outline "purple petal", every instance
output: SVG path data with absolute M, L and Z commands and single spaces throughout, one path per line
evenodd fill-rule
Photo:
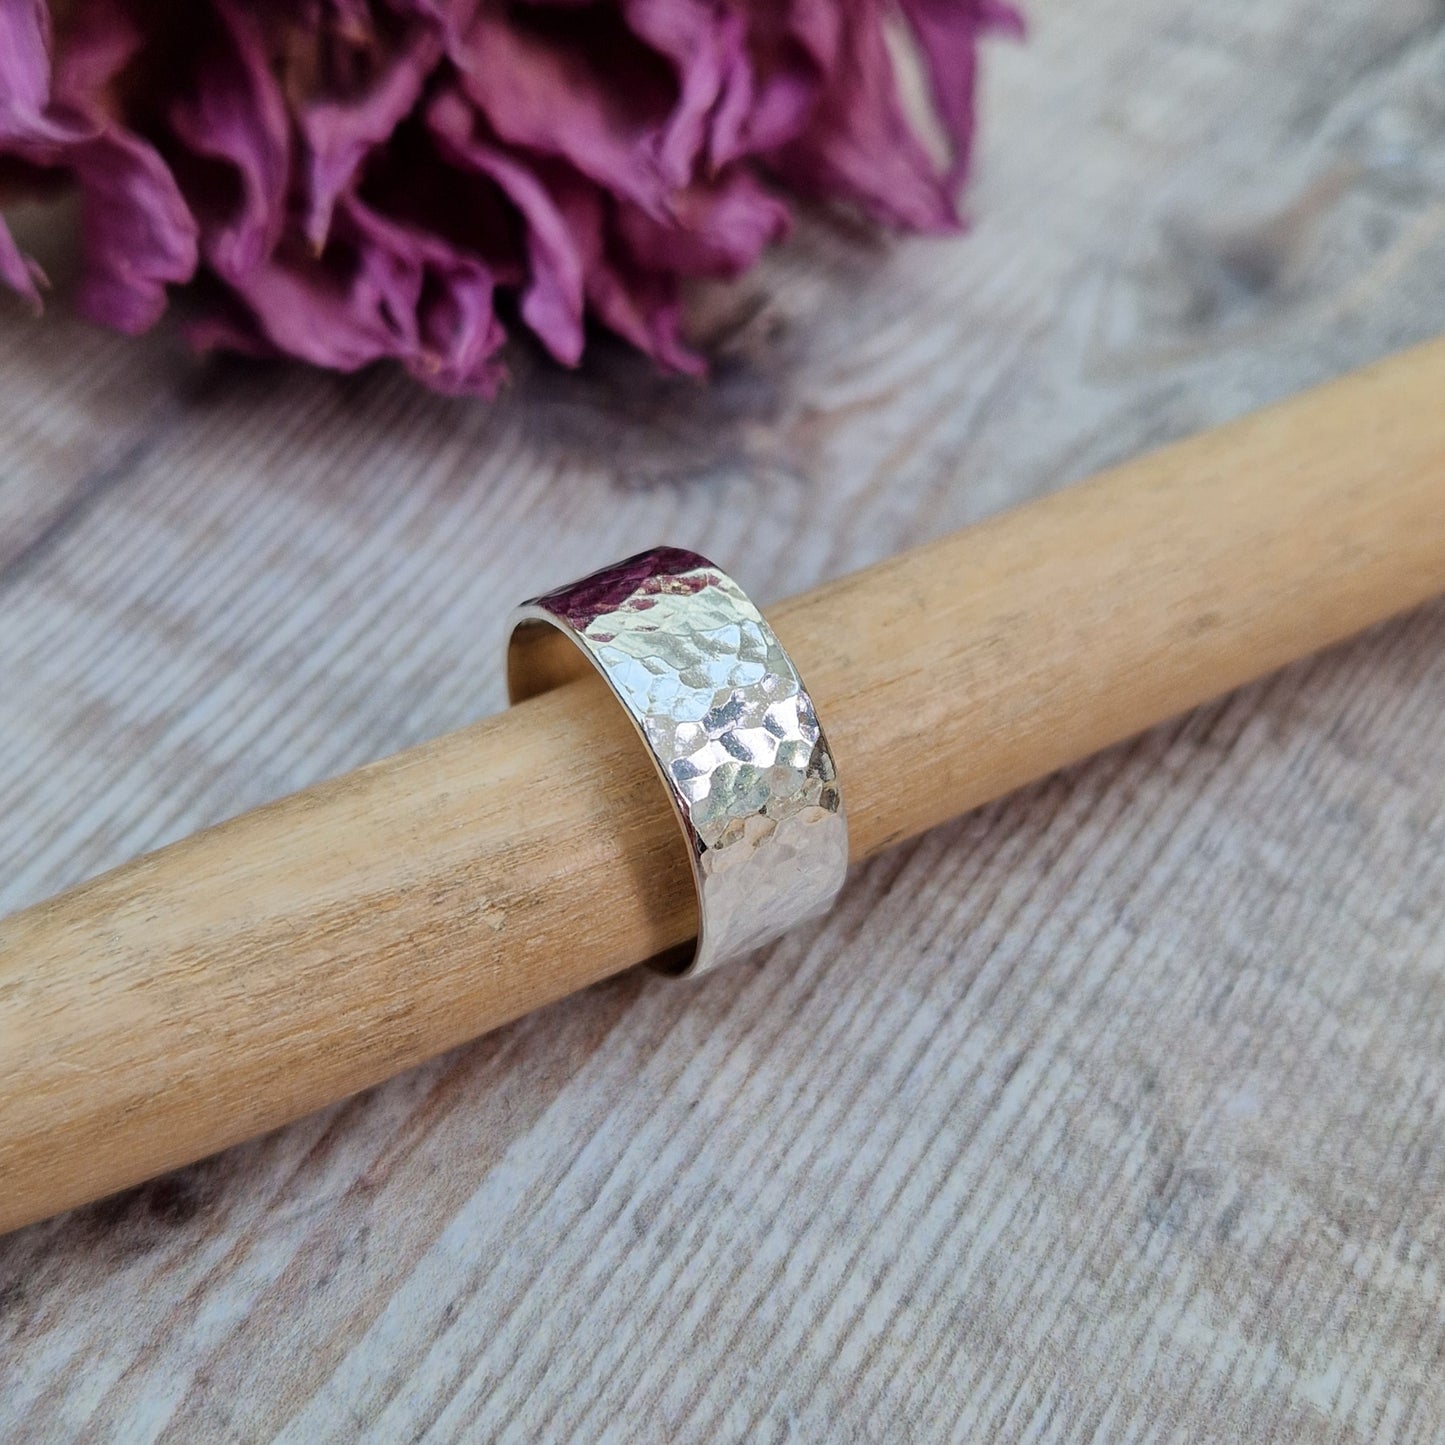
M 23 141 L 27 148 L 42 124 L 41 115 L 49 100 L 50 52 L 49 16 L 44 0 L 0 0 L 0 151 L 14 152 L 17 141 Z M 37 311 L 43 305 L 39 287 L 46 283 L 40 267 L 20 251 L 9 230 L 0 219 L 0 282 L 22 297 Z
M 934 104 L 952 145 L 946 183 L 955 192 L 966 176 L 974 125 L 978 41 L 986 31 L 996 30 L 1021 39 L 1024 27 L 1020 14 L 1001 0 L 901 0 L 903 11 L 919 43 L 928 72 Z
M 520 305 L 523 319 L 556 359 L 570 366 L 578 363 L 584 343 L 584 267 L 573 232 L 556 194 L 541 183 L 536 174 L 497 145 L 477 136 L 474 114 L 462 96 L 453 92 L 441 94 L 428 110 L 428 123 L 448 159 L 491 180 L 505 193 L 523 219 L 529 274 Z M 566 200 L 574 216 L 584 203 L 575 184 L 567 188 Z
M 207 261 L 227 280 L 245 275 L 274 253 L 285 226 L 290 154 L 289 124 L 284 98 L 268 62 L 264 38 L 255 17 L 233 0 L 212 0 L 219 27 L 195 62 L 184 93 L 169 110 L 170 125 L 179 139 L 196 156 L 222 163 L 237 182 L 236 190 L 196 182 L 191 191 L 202 229 L 202 245 Z
M 397 342 L 385 319 L 377 313 L 374 294 L 367 290 L 359 294 L 347 276 L 304 255 L 293 257 L 269 256 L 233 284 L 236 295 L 249 311 L 259 336 L 279 354 L 349 373 L 395 353 Z
M 741 156 L 747 148 L 745 140 L 756 105 L 756 89 L 753 66 L 747 49 L 747 31 L 743 16 L 730 12 L 720 21 L 718 35 L 721 58 L 718 99 L 711 118 L 708 152 L 709 166 L 718 169 Z M 794 132 L 776 136 L 773 145 L 780 144 Z
M 834 0 L 760 0 L 748 11 L 742 56 L 731 57 L 714 126 L 712 156 L 715 167 L 758 153 L 771 152 L 798 138 L 805 130 L 824 84 L 836 67 L 842 32 L 841 6 Z
M 40 288 L 48 284 L 44 272 L 34 260 L 25 256 L 19 249 L 4 222 L 0 219 L 0 282 L 26 300 L 34 311 L 39 312 L 42 307 Z
M 166 307 L 166 286 L 189 280 L 197 267 L 197 227 L 169 169 L 151 145 L 125 132 L 109 128 L 99 136 L 74 148 L 69 162 L 81 189 L 85 266 L 78 299 L 79 308 L 93 319 L 131 334 L 153 325 Z
M 98 121 L 107 114 L 106 91 L 143 47 L 145 37 L 118 0 L 86 0 L 81 23 L 72 25 L 66 33 L 64 46 L 55 58 L 52 85 L 54 100 Z
M 958 221 L 945 178 L 939 176 L 903 112 L 878 6 L 860 3 L 847 13 L 835 61 L 805 134 L 776 153 L 773 159 L 787 179 L 800 188 L 818 194 L 853 200 L 878 219 L 905 229 L 934 233 L 957 229 Z
M 446 52 L 459 67 L 467 61 L 466 36 L 484 0 L 389 0 L 392 9 L 411 18 L 428 22 L 441 34 Z
M 565 158 L 586 177 L 647 210 L 662 211 L 670 185 L 660 159 L 661 142 L 673 104 L 675 87 L 664 63 L 609 19 L 607 11 L 588 7 L 589 25 L 576 18 L 550 32 L 520 25 L 504 15 L 484 10 L 467 31 L 460 85 L 503 141 L 529 150 Z
M 387 218 L 352 197 L 344 202 L 339 217 L 357 244 L 362 270 L 404 342 L 394 352 L 412 375 L 436 389 L 452 394 L 493 394 L 503 374 L 493 359 L 506 338 L 493 306 L 494 281 L 490 272 L 477 258 L 466 255 L 424 231 Z
M 198 353 L 223 350 L 257 359 L 273 360 L 282 358 L 285 354 L 263 335 L 254 316 L 236 297 L 216 286 L 207 286 L 203 283 L 206 307 L 181 319 L 180 328 L 186 339 Z
M 378 79 L 359 96 L 311 101 L 301 108 L 297 123 L 305 149 L 308 191 L 305 234 L 317 249 L 324 244 L 338 196 L 354 184 L 363 159 L 390 139 L 398 124 L 413 109 L 442 52 L 442 40 L 437 32 L 418 29 L 385 62 Z
M 44 0 L 0 0 L 0 144 L 14 136 L 33 136 L 50 101 L 51 30 L 48 6 Z
M 196 267 L 196 226 L 169 170 L 152 146 L 107 119 L 102 93 L 135 52 L 141 37 L 110 0 L 96 0 L 54 71 L 52 99 L 48 20 L 36 6 L 0 0 L 0 51 L 10 63 L 2 74 L 9 87 L 0 97 L 0 148 L 33 164 L 68 171 L 81 189 L 85 264 L 79 298 L 81 309 L 97 320 L 132 333 L 152 325 L 165 307 L 167 284 L 188 280 Z M 37 304 L 39 268 L 21 258 L 7 232 L 0 261 L 0 278 Z
M 39 166 L 61 163 L 63 149 L 74 141 L 95 134 L 99 126 L 67 108 L 57 113 L 51 94 L 51 31 L 49 14 L 43 0 L 0 0 L 0 153 L 13 155 Z
M 709 118 L 718 102 L 735 38 L 736 18 L 719 14 L 715 9 L 692 0 L 625 0 L 624 11 L 631 31 L 672 65 L 678 89 L 677 100 L 657 139 L 657 157 L 662 172 L 672 186 L 686 186 L 705 143 Z
M 706 372 L 706 363 L 681 340 L 682 310 L 675 281 L 669 277 L 619 264 L 599 253 L 588 266 L 587 300 L 601 322 L 667 370 L 699 377 Z
M 195 345 L 240 344 L 253 353 L 275 352 L 347 373 L 384 359 L 400 360 L 413 375 L 440 391 L 492 395 L 503 374 L 493 359 L 506 337 L 492 310 L 493 280 L 486 267 L 429 234 L 381 215 L 352 196 L 343 198 L 336 209 L 334 242 L 321 257 L 302 247 L 284 248 L 230 283 L 233 294 L 245 309 L 241 319 L 223 310 L 217 319 L 191 328 Z
M 618 227 L 633 260 L 644 268 L 685 276 L 735 276 L 754 264 L 765 247 L 785 235 L 790 225 L 789 211 L 746 170 L 736 166 L 710 184 L 698 184 L 673 196 L 667 218 L 661 221 L 631 207 L 619 206 Z

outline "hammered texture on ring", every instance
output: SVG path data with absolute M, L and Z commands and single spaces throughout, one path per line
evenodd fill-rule
M 618 697 L 650 752 L 689 844 L 699 903 L 699 934 L 691 961 L 678 971 L 695 975 L 746 953 L 828 909 L 842 886 L 847 866 L 847 829 L 835 763 L 801 677 L 763 617 L 733 580 L 702 556 L 681 549 L 657 547 L 522 605 L 514 615 L 508 654 L 508 684 L 512 702 L 520 702 L 595 667 Z

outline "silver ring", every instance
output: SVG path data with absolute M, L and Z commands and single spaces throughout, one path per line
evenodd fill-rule
M 699 905 L 699 932 L 691 957 L 668 971 L 694 976 L 739 957 L 827 910 L 843 885 L 847 864 L 847 827 L 834 759 L 799 674 L 764 618 L 732 579 L 700 555 L 676 548 L 657 547 L 525 603 L 513 614 L 507 665 L 509 696 L 515 704 L 585 674 L 588 662 L 606 679 L 650 751 L 689 846 Z

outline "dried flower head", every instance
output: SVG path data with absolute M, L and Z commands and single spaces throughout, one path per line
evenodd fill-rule
M 198 0 L 72 0 L 56 22 L 44 0 L 0 0 L 0 180 L 6 193 L 56 177 L 72 180 L 81 195 L 84 263 L 79 305 L 95 320 L 132 332 L 155 323 L 173 286 L 187 285 L 195 343 L 293 357 L 346 371 L 390 357 L 438 391 L 491 393 L 501 374 L 502 314 L 518 317 L 560 362 L 578 361 L 589 321 L 607 327 L 670 369 L 700 369 L 680 335 L 679 284 L 687 278 L 736 276 L 788 227 L 787 191 L 851 203 L 886 225 L 917 231 L 951 230 L 971 142 L 976 41 L 989 28 L 1017 31 L 1017 15 L 1001 0 Z M 893 25 L 917 44 L 949 156 L 936 164 L 905 117 L 886 32 Z M 0 280 L 38 306 L 43 277 L 0 222 Z

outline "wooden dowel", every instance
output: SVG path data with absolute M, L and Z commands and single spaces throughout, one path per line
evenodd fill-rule
M 0 922 L 0 1230 L 99 1196 L 287 1121 L 686 939 L 693 925 L 691 882 L 677 831 L 649 763 L 616 705 L 591 678 L 449 736 L 232 820 Z M 1438 342 L 772 608 L 769 616 L 809 683 L 838 760 L 859 859 L 1445 590 L 1445 342 Z

